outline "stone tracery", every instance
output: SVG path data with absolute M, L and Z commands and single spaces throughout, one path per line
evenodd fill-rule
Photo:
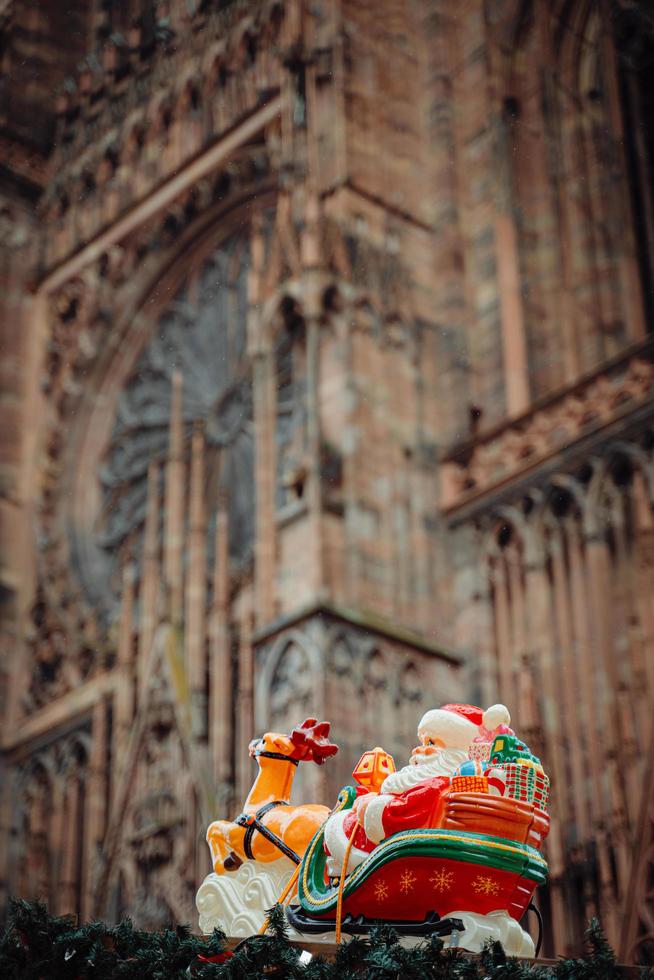
M 577 908 L 577 914 L 601 914 L 610 929 L 616 929 L 614 896 L 627 897 L 630 885 L 627 872 L 629 843 L 642 816 L 636 806 L 646 758 L 634 748 L 648 744 L 652 727 L 646 706 L 654 691 L 651 664 L 644 651 L 652 630 L 649 559 L 637 557 L 648 553 L 653 523 L 653 502 L 650 489 L 651 449 L 643 452 L 642 443 L 623 441 L 601 458 L 592 458 L 574 472 L 552 474 L 545 489 L 528 490 L 510 506 L 499 507 L 483 520 L 490 536 L 488 569 L 497 671 L 495 682 L 500 695 L 519 705 L 520 726 L 543 740 L 542 751 L 549 757 L 562 785 L 572 786 L 572 792 L 554 802 L 551 902 L 557 930 L 565 930 L 566 909 Z M 557 880 L 557 868 L 596 860 L 600 884 L 598 906 L 581 903 Z M 607 829 L 604 846 L 610 853 L 610 861 L 596 857 L 591 839 L 598 825 Z M 607 760 L 601 774 L 596 763 L 598 755 Z M 555 730 L 563 732 L 561 744 L 552 734 Z
M 164 459 L 167 448 L 172 375 L 179 370 L 183 379 L 183 417 L 186 430 L 200 421 L 204 428 L 206 445 L 215 455 L 207 460 L 211 483 L 207 501 L 211 510 L 221 489 L 239 487 L 230 503 L 230 551 L 236 567 L 246 567 L 251 557 L 252 537 L 253 486 L 252 395 L 245 353 L 248 253 L 244 239 L 238 236 L 224 243 L 202 266 L 197 277 L 187 282 L 161 315 L 153 337 L 138 358 L 117 403 L 116 420 L 101 472 L 104 502 L 99 537 L 113 567 L 123 561 L 126 546 L 138 561 L 141 553 L 140 538 L 145 512 L 147 466 L 153 459 Z M 105 581 L 110 578 L 110 567 L 105 572 Z

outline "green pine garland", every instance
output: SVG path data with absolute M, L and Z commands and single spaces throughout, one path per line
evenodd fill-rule
M 393 929 L 379 925 L 368 940 L 354 939 L 341 945 L 332 963 L 315 956 L 307 965 L 300 960 L 300 951 L 289 943 L 284 912 L 279 906 L 271 911 L 268 934 L 247 939 L 221 964 L 201 964 L 197 958 L 221 954 L 226 950 L 225 937 L 216 931 L 208 941 L 192 935 L 186 926 L 153 934 L 135 929 L 128 919 L 113 929 L 97 922 L 78 927 L 72 918 L 50 916 L 43 904 L 13 900 L 10 905 L 9 924 L 0 941 L 0 979 L 5 980 L 189 980 L 259 980 L 263 977 L 297 980 L 406 980 L 585 980 L 621 980 L 621 972 L 596 920 L 592 922 L 587 934 L 589 952 L 581 959 L 561 960 L 553 967 L 538 967 L 507 957 L 499 944 L 490 945 L 480 957 L 468 957 L 460 951 L 444 950 L 441 940 L 433 938 L 410 950 L 401 946 Z M 654 980 L 654 969 L 642 968 L 641 980 Z

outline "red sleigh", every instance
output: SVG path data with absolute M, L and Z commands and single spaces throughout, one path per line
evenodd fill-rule
M 529 907 L 536 887 L 546 881 L 547 865 L 539 850 L 550 827 L 547 813 L 532 803 L 480 793 L 450 792 L 445 798 L 438 826 L 404 831 L 387 838 L 371 852 L 370 856 L 350 873 L 342 884 L 342 915 L 337 916 L 338 888 L 326 875 L 326 856 L 323 846 L 324 827 L 317 832 L 303 857 L 298 878 L 298 903 L 287 909 L 288 922 L 300 932 L 314 934 L 337 930 L 352 934 L 366 934 L 375 922 L 383 921 L 405 935 L 447 935 L 463 926 L 454 913 L 461 911 L 483 915 L 501 910 L 519 922 Z M 351 808 L 356 795 L 353 787 L 346 787 L 339 795 L 337 810 Z

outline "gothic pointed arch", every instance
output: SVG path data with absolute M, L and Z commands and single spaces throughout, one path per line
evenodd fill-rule
M 196 185 L 187 196 L 186 206 L 162 215 L 158 226 L 149 228 L 150 239 L 115 245 L 77 279 L 63 285 L 52 307 L 52 328 L 58 340 L 44 366 L 44 384 L 58 406 L 51 430 L 44 433 L 47 475 L 38 507 L 39 530 L 44 543 L 40 558 L 39 592 L 34 607 L 34 649 L 46 681 L 35 695 L 40 701 L 70 688 L 77 657 L 83 678 L 92 675 L 111 657 L 108 633 L 117 618 L 121 567 L 128 561 L 135 564 L 138 583 L 142 553 L 148 466 L 153 461 L 163 464 L 167 449 L 173 373 L 178 372 L 182 380 L 183 452 L 188 466 L 192 429 L 202 428 L 206 447 L 205 486 L 209 567 L 212 560 L 218 499 L 229 498 L 229 553 L 234 573 L 239 579 L 251 574 L 253 543 L 254 446 L 251 367 L 247 347 L 251 215 L 267 211 L 273 202 L 265 152 L 257 146 L 239 151 L 223 181 Z M 56 648 L 59 634 L 75 656 L 67 658 L 65 677 Z M 62 431 L 69 431 L 63 453 Z
M 264 662 L 260 664 L 257 673 L 255 719 L 258 727 L 279 726 L 276 730 L 284 731 L 288 724 L 292 726 L 304 720 L 298 716 L 303 712 L 318 718 L 322 710 L 320 683 L 323 668 L 320 652 L 310 637 L 297 630 L 293 630 L 280 636 L 266 654 Z
M 287 733 L 307 717 L 322 719 L 324 665 L 319 651 L 309 636 L 305 636 L 296 629 L 281 636 L 268 654 L 257 681 L 257 716 L 258 734 L 271 730 Z M 299 767 L 293 783 L 293 800 L 306 801 L 316 799 L 318 793 L 318 776 L 315 766 L 307 764 Z
M 528 0 L 507 5 L 495 28 L 503 70 L 500 138 L 506 162 L 505 187 L 516 221 L 530 387 L 536 397 L 576 377 L 645 335 L 645 313 L 651 310 L 650 274 L 638 275 L 652 266 L 652 194 L 646 179 L 652 164 L 645 123 L 634 125 L 646 105 L 652 45 L 647 15 L 618 3 L 541 4 Z

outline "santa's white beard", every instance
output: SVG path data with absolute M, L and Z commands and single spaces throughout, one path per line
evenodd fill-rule
M 442 749 L 436 754 L 430 755 L 426 761 L 416 764 L 410 763 L 398 771 L 389 775 L 384 781 L 381 788 L 381 793 L 388 794 L 396 794 L 401 793 L 435 776 L 452 776 L 461 764 L 468 759 L 468 754 L 465 750 L 457 749 Z

